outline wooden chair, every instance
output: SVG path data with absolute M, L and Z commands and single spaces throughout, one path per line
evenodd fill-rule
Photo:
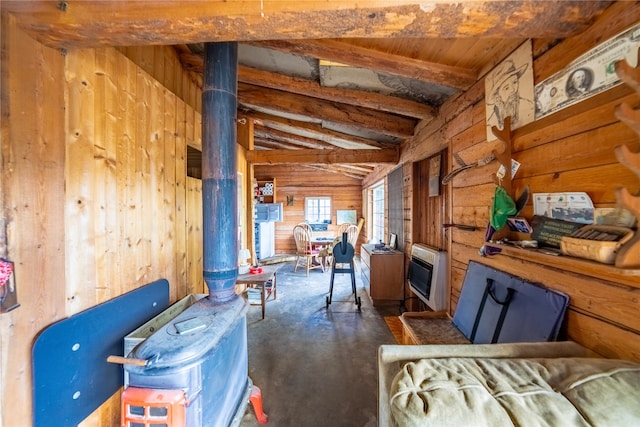
M 318 256 L 320 252 L 312 247 L 311 233 L 307 229 L 307 228 L 301 225 L 296 225 L 294 228 L 294 237 L 296 244 L 296 264 L 294 269 L 294 273 L 301 264 L 305 267 L 307 276 L 309 275 L 309 270 L 317 268 L 321 268 L 324 273 L 324 263 L 320 262 L 317 266 L 313 262 L 314 258 Z
M 311 236 L 313 236 L 313 231 L 310 225 L 311 224 L 309 224 L 305 222 L 302 222 L 296 225 L 304 228 L 308 231 Z
M 348 243 L 350 243 L 353 247 L 355 251 L 357 241 L 360 232 L 360 228 L 356 225 L 351 225 L 346 228 Z M 357 265 L 358 264 L 354 263 L 354 267 L 357 272 Z
M 346 233 L 347 228 L 353 224 L 350 223 L 343 223 L 339 225 L 337 230 L 336 232 L 336 236 L 341 238 L 342 235 L 345 231 Z

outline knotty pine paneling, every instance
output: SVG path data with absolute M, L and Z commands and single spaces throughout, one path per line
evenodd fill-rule
M 360 180 L 333 173 L 318 170 L 296 165 L 275 165 L 269 166 L 255 165 L 254 170 L 255 179 L 259 181 L 276 179 L 276 203 L 283 203 L 284 221 L 275 223 L 275 254 L 295 254 L 295 242 L 293 238 L 293 228 L 299 223 L 304 221 L 305 197 L 332 197 L 332 224 L 329 225 L 326 233 L 319 232 L 318 235 L 334 236 L 337 229 L 336 216 L 336 209 L 355 209 L 358 217 L 362 216 L 362 186 Z M 355 252 L 359 253 L 360 245 L 364 242 L 364 232 L 361 231 Z M 287 206 L 287 196 L 293 196 L 293 206 Z
M 104 301 L 107 295 L 111 298 L 159 278 L 166 278 L 170 284 L 170 297 L 173 302 L 187 293 L 187 248 L 185 228 L 189 221 L 186 206 L 185 176 L 186 136 L 185 115 L 191 108 L 125 57 L 113 49 L 69 51 L 67 75 L 77 76 L 76 69 L 102 68 L 101 63 L 114 65 L 94 73 L 100 80 L 82 79 L 80 85 L 87 90 L 76 90 L 68 100 L 72 106 L 93 98 L 94 110 L 70 108 L 78 113 L 78 121 L 93 126 L 93 133 L 85 132 L 83 141 L 92 151 L 76 150 L 72 132 L 67 165 L 67 197 L 72 207 L 77 208 L 73 203 L 89 181 L 94 188 L 91 199 L 81 205 L 94 223 L 73 221 L 74 234 L 67 238 L 69 248 L 89 246 L 94 240 L 95 252 L 81 252 L 87 265 L 93 265 L 94 271 L 85 274 L 96 283 L 95 299 L 86 308 Z M 113 408 L 115 396 L 84 421 L 82 425 L 111 425 L 119 416 L 119 411 Z M 77 287 L 90 292 L 92 287 L 86 287 L 86 278 L 73 268 L 70 286 L 77 275 Z M 87 116 L 91 111 L 95 117 Z
M 189 219 L 189 225 L 187 229 L 187 290 L 187 294 L 194 293 L 204 293 L 206 288 L 203 277 L 203 231 L 202 196 L 202 180 L 187 176 L 186 187 L 187 201 L 186 200 L 187 211 L 187 216 Z
M 1 115 L 0 119 L 2 164 L 0 168 L 3 217 L 6 221 L 7 253 L 3 254 L 15 263 L 15 276 L 19 307 L 11 312 L 0 315 L 0 396 L 2 400 L 1 424 L 5 426 L 21 426 L 29 423 L 32 412 L 31 389 L 31 350 L 34 338 L 42 328 L 66 316 L 65 232 L 64 166 L 65 162 L 65 115 L 64 58 L 58 50 L 44 47 L 18 29 L 9 14 L 3 13 L 0 28 L 0 82 L 2 89 Z
M 194 220 L 194 216 L 188 216 L 187 205 L 187 157 L 186 118 L 186 111 L 192 109 L 186 103 L 176 100 L 175 141 L 175 226 L 175 260 L 176 278 L 177 282 L 175 288 L 178 295 L 187 295 L 191 293 L 188 287 L 187 264 L 188 260 L 187 255 L 187 228 Z
M 629 278 L 577 270 L 573 273 L 544 263 L 544 257 L 527 258 L 502 255 L 482 257 L 477 253 L 484 241 L 484 233 L 495 188 L 491 176 L 498 168 L 494 161 L 490 165 L 469 169 L 456 176 L 449 186 L 451 193 L 451 222 L 478 226 L 478 231 L 449 230 L 449 248 L 451 263 L 451 288 L 450 309 L 455 309 L 468 262 L 475 260 L 567 293 L 571 298 L 567 333 L 569 337 L 603 355 L 640 360 L 638 349 L 640 325 L 635 314 L 640 310 L 637 287 L 629 285 Z M 533 192 L 587 191 L 597 207 L 614 207 L 616 202 L 615 189 L 621 186 L 633 193 L 640 191 L 638 177 L 617 162 L 612 150 L 618 145 L 625 144 L 635 151 L 640 150 L 640 143 L 636 134 L 614 116 L 614 108 L 621 103 L 637 104 L 638 98 L 631 89 L 619 86 L 514 131 L 512 137 L 513 158 L 523 163 L 513 181 L 514 197 L 528 184 Z M 484 102 L 466 95 L 440 107 L 440 114 L 447 119 L 438 130 L 430 129 L 428 124 L 403 150 L 402 159 L 417 153 L 423 153 L 440 145 L 443 137 L 447 139 L 452 153 L 459 153 L 468 163 L 476 161 L 494 149 L 486 140 L 484 125 Z M 601 42 L 605 33 L 610 37 L 631 25 L 621 4 L 617 4 L 584 35 L 560 43 L 535 60 L 536 77 L 553 74 L 544 68 L 560 69 L 551 58 L 561 58 L 566 63 Z M 485 82 L 479 81 L 467 94 L 481 93 Z M 530 200 L 521 215 L 532 218 L 532 204 Z M 417 212 L 416 205 L 423 206 L 419 200 L 414 202 L 413 223 L 423 212 Z M 448 172 L 458 166 L 451 156 Z
M 69 50 L 65 56 L 58 51 L 44 47 L 22 33 L 7 15 L 2 14 L 2 151 L 3 155 L 2 188 L 8 235 L 8 257 L 15 262 L 20 308 L 0 316 L 2 349 L 0 363 L 3 374 L 0 389 L 4 408 L 14 408 L 2 413 L 2 425 L 21 425 L 31 417 L 31 346 L 36 335 L 50 324 L 162 277 L 170 280 L 172 301 L 182 297 L 187 293 L 187 215 L 185 159 L 187 142 L 199 146 L 199 113 L 113 48 Z M 107 426 L 117 424 L 119 417 L 119 392 L 81 424 Z
M 65 312 L 71 315 L 97 304 L 96 249 L 96 231 L 94 209 L 101 200 L 95 200 L 96 172 L 96 163 L 94 158 L 95 88 L 95 49 L 70 51 L 66 58 L 67 115 L 68 127 L 66 146 L 65 177 L 65 243 L 67 279 L 67 305 Z
M 627 85 L 620 85 L 595 96 L 528 125 L 524 129 L 514 131 L 515 138 L 512 142 L 512 152 L 518 152 L 541 145 L 556 141 L 619 122 L 614 113 L 616 106 L 623 102 L 634 104 L 638 98 Z
M 201 85 L 197 76 L 190 72 L 185 72 L 182 68 L 180 61 L 175 50 L 172 46 L 133 46 L 129 47 L 117 47 L 119 51 L 171 92 L 197 112 L 201 112 Z

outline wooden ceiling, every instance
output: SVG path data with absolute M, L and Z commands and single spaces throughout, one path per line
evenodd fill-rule
M 612 2 L 604 1 L 406 1 L 402 0 L 326 1 L 222 0 L 194 1 L 2 1 L 0 7 L 12 14 L 23 29 L 47 46 L 66 49 L 105 46 L 173 45 L 185 68 L 197 76 L 202 75 L 204 42 L 239 41 L 238 97 L 239 113 L 255 121 L 255 150 L 248 157 L 255 164 L 294 163 L 363 179 L 380 163 L 398 163 L 400 144 L 412 137 L 419 122 L 433 119 L 444 102 L 469 88 L 526 39 L 540 39 L 546 46 L 584 31 Z

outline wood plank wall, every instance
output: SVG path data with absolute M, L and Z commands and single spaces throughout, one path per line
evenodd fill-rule
M 0 415 L 4 426 L 19 426 L 31 419 L 31 347 L 34 337 L 48 324 L 65 316 L 67 296 L 66 291 L 64 216 L 65 208 L 64 181 L 65 147 L 64 98 L 64 58 L 59 51 L 46 48 L 16 29 L 15 22 L 3 13 L 1 27 L 2 51 L 0 57 L 2 96 L 1 108 L 2 148 L 2 196 L 4 209 L 1 215 L 6 218 L 8 242 L 6 256 L 15 263 L 16 290 L 20 307 L 8 313 L 0 315 L 0 393 L 2 400 Z
M 359 218 L 362 214 L 362 204 L 361 181 L 354 178 L 349 178 L 342 175 L 296 165 L 284 165 L 262 166 L 255 165 L 254 170 L 255 177 L 257 181 L 276 179 L 276 203 L 283 203 L 284 221 L 275 223 L 275 254 L 295 254 L 296 250 L 293 235 L 293 228 L 299 223 L 305 221 L 305 197 L 332 197 L 332 224 L 329 225 L 326 233 L 316 231 L 316 235 L 334 235 L 337 229 L 336 218 L 336 210 L 343 209 L 354 209 Z M 357 254 L 361 244 L 365 241 L 364 233 L 361 232 L 356 249 Z M 287 206 L 287 196 L 293 196 L 293 206 Z
M 184 193 L 185 186 L 184 165 L 176 173 L 176 152 L 185 157 L 187 135 L 176 139 L 176 111 L 190 108 L 174 95 L 114 49 L 70 50 L 66 57 L 69 131 L 67 135 L 66 188 L 66 230 L 68 270 L 72 276 L 68 278 L 68 292 L 72 297 L 67 313 L 74 313 L 163 276 L 172 283 L 171 300 L 182 298 L 186 293 L 184 253 L 176 259 L 176 226 L 184 227 L 186 220 Z M 180 211 L 176 207 L 178 186 L 181 194 Z M 86 279 L 91 279 L 92 286 L 86 286 Z M 184 251 L 185 241 L 178 246 Z M 102 289 L 97 296 L 94 289 Z
M 201 81 L 202 77 L 192 72 L 186 72 L 181 69 L 182 66 L 175 50 L 172 46 L 134 46 L 130 47 L 118 47 L 117 49 L 139 67 L 156 80 L 161 83 L 171 92 L 193 108 L 195 112 L 201 113 Z M 198 143 L 194 141 L 187 141 L 193 146 L 190 142 Z
M 11 18 L 2 14 L 2 190 L 8 233 L 8 257 L 15 261 L 19 308 L 0 317 L 0 392 L 2 396 L 1 425 L 22 425 L 31 418 L 31 346 L 36 335 L 49 324 L 88 308 L 162 277 L 169 279 L 171 300 L 177 300 L 192 291 L 187 279 L 187 222 L 186 145 L 200 145 L 200 117 L 195 109 L 115 49 L 92 49 L 70 50 L 64 55 L 59 51 L 42 46 L 17 29 Z M 155 55 L 152 62 L 154 71 L 175 85 L 175 89 L 196 105 L 198 90 L 176 62 L 162 61 L 163 55 Z M 82 425 L 107 426 L 119 424 L 119 392 L 84 421 Z
M 450 281 L 451 287 L 450 310 L 454 312 L 469 261 L 475 260 L 567 293 L 571 299 L 566 325 L 566 336 L 605 356 L 640 361 L 640 318 L 636 315 L 640 309 L 640 279 L 597 265 L 575 261 L 561 261 L 550 255 L 523 256 L 505 255 L 482 257 L 477 253 L 484 241 L 484 231 L 489 220 L 489 208 L 495 187 L 489 176 L 498 168 L 495 162 L 485 167 L 473 169 L 457 176 L 451 183 L 451 222 L 478 226 L 478 232 L 450 229 L 448 246 L 451 268 Z M 616 119 L 613 112 L 616 105 L 626 101 L 636 106 L 639 98 L 627 87 L 622 85 L 516 130 L 513 134 L 513 157 L 522 163 L 513 184 L 516 195 L 528 184 L 532 192 L 587 191 L 597 207 L 611 207 L 615 205 L 614 189 L 619 186 L 625 187 L 633 194 L 640 190 L 638 178 L 617 162 L 613 153 L 614 146 L 625 144 L 635 151 L 640 149 L 637 135 Z M 406 164 L 424 159 L 448 146 L 452 152 L 478 160 L 478 153 L 487 153 L 492 147 L 486 140 L 484 94 L 484 81 L 480 81 L 462 96 L 442 107 L 439 115 L 433 122 L 421 124 L 419 132 L 402 150 L 401 161 Z M 545 79 L 591 48 L 640 21 L 640 4 L 620 2 L 613 5 L 586 33 L 551 47 L 549 43 L 538 41 L 533 44 L 534 66 L 534 84 Z M 362 182 L 366 188 L 379 179 L 391 168 L 381 168 Z M 531 219 L 532 206 L 529 202 L 522 215 Z

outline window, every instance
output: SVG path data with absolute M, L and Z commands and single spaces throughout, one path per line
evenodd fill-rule
M 309 223 L 331 223 L 331 197 L 307 197 L 305 200 L 305 220 Z
M 384 182 L 375 185 L 372 189 L 371 217 L 372 233 L 372 240 L 375 242 L 385 242 L 384 223 L 384 212 L 385 202 L 384 195 L 385 191 Z

